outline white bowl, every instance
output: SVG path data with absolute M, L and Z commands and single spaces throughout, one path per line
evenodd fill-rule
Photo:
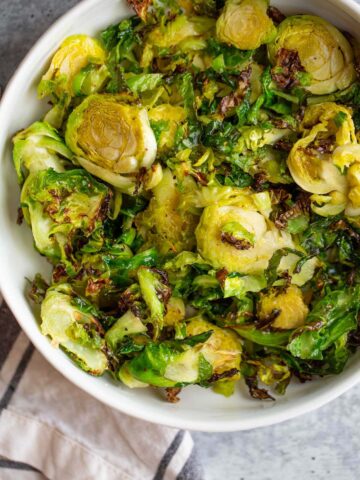
M 0 108 L 0 150 L 1 168 L 0 191 L 0 285 L 3 295 L 21 326 L 36 347 L 52 365 L 73 383 L 101 401 L 125 413 L 149 421 L 176 427 L 206 431 L 233 431 L 253 428 L 277 423 L 315 409 L 335 398 L 360 381 L 360 355 L 353 356 L 343 374 L 303 384 L 294 382 L 283 397 L 274 402 L 260 402 L 249 397 L 244 386 L 240 388 L 231 398 L 227 399 L 208 390 L 196 386 L 185 388 L 181 394 L 181 401 L 177 404 L 168 404 L 152 389 L 132 390 L 115 383 L 107 376 L 96 378 L 86 374 L 73 364 L 65 354 L 51 346 L 48 340 L 40 333 L 38 325 L 25 294 L 26 278 L 32 278 L 36 272 L 49 273 L 49 267 L 45 260 L 33 249 L 31 231 L 25 226 L 17 226 L 16 219 L 19 202 L 19 191 L 11 159 L 11 138 L 15 132 L 41 117 L 48 105 L 37 100 L 36 88 L 41 74 L 45 69 L 51 56 L 65 36 L 76 33 L 98 34 L 100 30 L 131 14 L 124 0 L 85 0 L 71 10 L 53 25 L 31 50 L 16 72 L 3 97 Z M 351 0 L 280 0 L 272 2 L 286 13 L 314 13 L 322 16 L 357 37 L 360 29 L 360 6 Z

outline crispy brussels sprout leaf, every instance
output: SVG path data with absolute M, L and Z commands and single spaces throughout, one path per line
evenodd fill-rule
M 45 298 L 41 306 L 41 317 L 42 321 L 41 326 L 42 334 L 50 336 L 53 346 L 60 346 L 84 370 L 94 375 L 102 375 L 108 367 L 108 359 L 103 351 L 105 348 L 105 342 L 102 335 L 102 328 L 98 321 L 93 315 L 83 312 L 73 301 L 74 293 L 69 285 L 64 284 L 57 287 L 53 287 L 48 290 Z
M 291 331 L 278 332 L 278 331 L 259 330 L 253 326 L 245 326 L 232 327 L 240 336 L 255 343 L 256 344 L 268 347 L 277 347 L 286 345 L 288 343 L 291 333 Z
M 167 278 L 165 273 L 159 270 L 152 270 L 145 267 L 140 267 L 137 273 L 139 283 L 142 295 L 150 311 L 150 317 L 154 327 L 154 336 L 156 339 L 163 327 L 167 304 L 171 295 L 171 290 L 168 284 Z
M 360 306 L 359 301 L 359 286 L 345 291 L 333 291 L 317 302 L 313 307 L 307 318 L 306 325 L 294 331 L 289 343 L 288 348 L 291 354 L 302 359 L 322 360 L 325 351 L 342 336 L 357 328 L 357 318 Z
M 44 255 L 53 261 L 68 260 L 73 251 L 73 242 L 78 234 L 87 239 L 101 227 L 101 222 L 106 216 L 111 192 L 106 186 L 96 181 L 86 171 L 76 169 L 61 173 L 48 169 L 33 173 L 25 181 L 21 194 L 21 204 L 25 218 L 31 226 L 36 248 Z
M 128 336 L 141 333 L 145 333 L 147 330 L 145 325 L 141 321 L 141 320 L 132 313 L 129 309 L 122 317 L 118 319 L 112 327 L 107 331 L 105 335 L 105 339 L 107 343 L 113 351 L 117 351 L 116 350 L 119 344 L 123 341 L 126 336 Z
M 71 160 L 72 154 L 65 144 L 63 140 L 55 129 L 46 123 L 42 122 L 36 122 L 26 129 L 21 131 L 14 136 L 13 141 L 14 146 L 13 153 L 13 159 L 18 178 L 19 184 L 23 184 L 27 176 L 32 173 L 50 168 L 58 172 L 62 172 L 69 163 L 68 160 Z

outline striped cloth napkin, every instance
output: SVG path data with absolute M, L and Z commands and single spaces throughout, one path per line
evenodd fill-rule
M 102 404 L 69 382 L 49 364 L 34 348 L 20 328 L 6 305 L 0 298 L 0 418 L 0 480 L 7 480 L 157 480 L 202 480 L 203 476 L 194 451 L 192 438 L 189 433 L 141 421 L 127 416 Z

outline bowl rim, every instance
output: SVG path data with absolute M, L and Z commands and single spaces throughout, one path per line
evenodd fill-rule
M 165 413 L 154 412 L 152 408 L 139 410 L 137 404 L 133 405 L 130 400 L 120 404 L 110 395 L 95 384 L 86 381 L 78 367 L 66 368 L 47 352 L 42 341 L 43 337 L 40 331 L 33 330 L 27 321 L 23 321 L 21 311 L 12 297 L 12 289 L 7 287 L 6 276 L 0 267 L 0 290 L 4 299 L 11 310 L 20 326 L 32 343 L 51 365 L 73 384 L 103 403 L 125 414 L 150 422 L 183 429 L 213 432 L 227 432 L 245 430 L 267 426 L 288 420 L 312 411 L 335 399 L 360 382 L 360 369 L 344 378 L 340 376 L 338 382 L 322 391 L 314 397 L 305 397 L 302 405 L 285 405 L 283 410 L 274 412 L 269 408 L 266 414 L 257 419 L 221 419 L 211 422 L 194 418 L 182 419 L 177 417 L 175 410 Z M 74 16 L 79 16 L 100 2 L 102 0 L 83 0 L 57 19 L 34 44 L 20 63 L 7 84 L 0 102 L 0 125 L 7 120 L 6 114 L 6 107 L 16 92 L 16 83 L 31 63 L 32 58 L 36 51 L 46 45 L 47 41 L 59 35 L 63 25 Z M 360 25 L 360 4 L 353 0 L 322 0 L 334 5 L 348 14 L 355 15 Z

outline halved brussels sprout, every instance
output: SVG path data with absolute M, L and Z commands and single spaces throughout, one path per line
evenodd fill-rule
M 187 335 L 194 336 L 211 330 L 213 333 L 205 343 L 201 345 L 200 351 L 206 360 L 212 367 L 213 373 L 218 374 L 229 370 L 236 369 L 238 370 L 240 366 L 242 347 L 240 338 L 232 331 L 215 326 L 200 315 L 189 320 L 186 326 Z M 235 374 L 236 379 L 240 377 Z
M 73 83 L 76 76 L 82 69 L 90 64 L 103 65 L 106 59 L 106 52 L 97 40 L 86 35 L 73 35 L 64 40 L 52 59 L 49 69 L 42 78 L 38 88 L 40 98 L 50 95 L 54 95 L 59 99 L 64 94 L 70 96 L 74 95 Z
M 271 318 L 272 316 L 276 319 L 271 324 L 273 328 L 285 329 L 284 330 L 297 328 L 303 325 L 308 314 L 309 310 L 303 299 L 302 291 L 296 285 L 291 285 L 285 291 L 273 289 L 269 293 L 261 294 L 258 306 L 258 313 L 260 320 L 265 320 Z
M 253 50 L 259 48 L 262 44 L 266 44 L 273 40 L 276 34 L 276 28 L 267 14 L 267 9 L 269 5 L 269 0 L 227 0 L 223 11 L 216 23 L 216 34 L 218 39 L 222 42 L 231 44 L 242 50 Z
M 48 124 L 43 122 L 35 122 L 28 128 L 17 133 L 13 139 L 14 148 L 13 151 L 13 159 L 18 178 L 19 184 L 22 184 L 27 176 L 32 173 L 50 168 L 58 172 L 64 171 L 64 167 L 72 157 L 72 153 L 67 147 L 57 131 Z
M 157 27 L 151 31 L 147 38 L 147 42 L 151 45 L 161 48 L 168 48 L 176 46 L 187 48 L 191 42 L 195 42 L 198 37 L 205 36 L 209 36 L 215 25 L 215 20 L 207 17 L 188 17 L 184 15 L 178 15 L 175 19 L 169 22 L 164 26 Z M 202 46 L 203 49 L 207 44 L 203 43 Z
M 183 250 L 191 250 L 195 244 L 194 232 L 198 217 L 188 212 L 178 210 L 182 195 L 177 187 L 170 169 L 166 169 L 163 174 L 163 179 L 153 190 L 154 194 L 147 209 L 136 217 L 136 224 L 141 234 L 149 245 L 155 245 L 161 253 L 165 254 L 169 252 L 178 253 Z
M 205 208 L 196 231 L 197 246 L 199 253 L 217 269 L 225 268 L 229 272 L 237 272 L 247 274 L 254 274 L 261 273 L 267 268 L 269 261 L 276 250 L 286 247 L 293 248 L 293 242 L 290 234 L 277 229 L 261 214 L 254 210 L 249 210 L 235 206 L 224 206 L 215 205 Z M 239 224 L 246 233 L 242 238 L 238 238 L 227 231 L 228 224 Z M 247 239 L 249 236 L 252 240 L 250 243 Z
M 93 315 L 82 310 L 80 306 L 82 302 L 76 303 L 76 297 L 70 285 L 63 284 L 49 289 L 41 306 L 41 330 L 44 335 L 48 335 L 51 339 L 54 346 L 59 346 L 84 370 L 94 375 L 102 375 L 108 367 L 108 360 L 105 354 L 105 342 L 103 338 L 101 325 Z
M 129 105 L 124 102 L 122 96 L 107 95 L 92 95 L 86 98 L 70 115 L 67 123 L 65 139 L 68 146 L 75 154 L 80 165 L 92 174 L 106 181 L 123 192 L 133 193 L 138 183 L 139 176 L 142 169 L 148 169 L 154 162 L 157 149 L 155 137 L 150 125 L 146 110 L 136 105 Z
M 340 31 L 324 19 L 311 15 L 297 15 L 286 18 L 280 25 L 275 39 L 268 47 L 269 58 L 272 64 L 276 66 L 276 59 L 281 49 L 298 52 L 301 64 L 309 75 L 309 84 L 302 87 L 313 94 L 322 95 L 346 88 L 355 80 L 356 75 L 353 63 L 353 51 L 348 41 Z
M 352 143 L 356 143 L 355 130 L 350 110 L 345 107 L 330 102 L 307 107 L 301 126 L 303 137 L 295 143 L 289 155 L 287 162 L 290 172 L 295 182 L 304 190 L 316 194 L 326 194 L 333 191 L 346 192 L 347 186 L 346 178 L 339 169 L 345 166 L 341 164 L 336 164 L 337 157 L 332 154 L 336 147 Z
M 102 221 L 107 212 L 108 203 L 111 193 L 108 187 L 92 178 L 86 171 L 77 169 L 61 173 L 48 169 L 31 174 L 24 183 L 21 194 L 21 204 L 25 219 L 31 226 L 36 248 L 43 254 L 47 256 L 53 261 L 66 260 L 73 252 L 72 242 L 76 234 L 82 235 L 82 240 L 89 239 L 96 229 L 101 227 Z

